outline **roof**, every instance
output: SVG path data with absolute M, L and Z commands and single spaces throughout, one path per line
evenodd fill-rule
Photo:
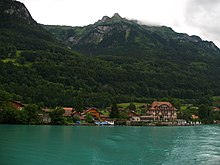
M 19 101 L 11 100 L 9 101 L 11 102 L 18 105 L 22 107 L 26 106 Z
M 131 111 L 128 113 L 128 117 L 132 117 L 136 116 L 137 117 L 141 115 L 139 115 L 133 111 Z
M 154 101 L 151 106 L 154 107 L 156 106 L 167 105 L 170 107 L 170 106 L 174 106 L 169 102 L 164 102 Z
M 90 108 L 88 109 L 84 112 L 85 114 L 92 111 L 95 111 L 100 114 L 103 114 L 96 109 L 96 108 Z
M 63 115 L 64 116 L 72 116 L 72 112 L 76 109 L 68 107 L 63 107 L 64 111 L 65 111 Z
M 169 108 L 165 110 L 170 110 L 170 109 L 174 110 L 178 110 L 169 102 L 165 102 L 155 101 L 151 104 L 150 110 L 154 110 L 158 108 L 161 108 L 163 106 L 161 105 L 165 105 Z
M 68 107 L 64 107 L 62 108 L 66 111 L 71 111 L 76 109 L 69 107 Z
M 74 109 L 72 113 L 73 114 L 81 115 L 82 113 L 78 111 L 77 111 Z

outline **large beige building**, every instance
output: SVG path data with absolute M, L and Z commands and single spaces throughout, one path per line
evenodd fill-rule
M 148 118 L 151 118 L 152 120 L 169 121 L 173 121 L 177 119 L 177 109 L 169 102 L 164 102 L 154 101 L 149 108 L 146 113 L 147 113 Z

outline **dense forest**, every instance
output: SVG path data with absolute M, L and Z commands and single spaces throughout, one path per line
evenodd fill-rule
M 75 27 L 43 26 L 34 21 L 30 14 L 23 4 L 16 1 L 6 0 L 2 0 L 0 4 L 0 90 L 1 100 L 12 99 L 19 100 L 25 103 L 36 103 L 41 106 L 87 106 L 106 107 L 112 104 L 112 102 L 131 102 L 133 101 L 144 102 L 150 99 L 157 98 L 170 97 L 184 99 L 198 99 L 204 96 L 212 96 L 220 94 L 220 50 L 212 43 L 203 41 L 198 38 L 176 33 L 169 28 L 165 27 L 152 27 L 142 26 L 133 21 L 124 20 L 116 16 L 108 19 L 107 23 L 102 21 L 86 27 Z M 97 35 L 97 28 L 109 25 L 110 30 L 102 36 Z M 80 41 L 78 42 L 69 42 L 72 36 L 72 41 Z M 198 43 L 193 41 L 198 39 Z

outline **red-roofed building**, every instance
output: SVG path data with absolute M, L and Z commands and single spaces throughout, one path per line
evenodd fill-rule
M 63 107 L 64 111 L 65 111 L 63 115 L 64 117 L 68 117 L 72 116 L 75 109 L 70 107 Z
M 18 101 L 12 100 L 10 100 L 9 103 L 10 106 L 17 110 L 22 110 L 25 106 L 25 105 Z
M 95 120 L 100 120 L 100 118 L 102 114 L 103 113 L 101 113 L 95 108 L 91 108 L 87 109 L 84 113 L 85 115 L 88 114 L 89 114 L 93 116 Z
M 161 120 L 168 121 L 172 121 L 177 119 L 177 109 L 169 102 L 164 102 L 154 101 L 151 105 L 149 109 L 147 111 L 147 115 L 152 117 L 155 120 Z

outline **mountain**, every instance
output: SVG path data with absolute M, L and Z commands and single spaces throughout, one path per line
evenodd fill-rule
M 0 101 L 7 99 L 12 99 L 19 100 L 25 103 L 35 103 L 47 106 L 75 106 L 78 101 L 83 97 L 88 97 L 84 101 L 87 106 L 97 105 L 95 99 L 101 96 L 102 100 L 107 99 L 101 103 L 102 105 L 109 102 L 109 97 L 106 99 L 105 92 L 96 92 L 97 87 L 101 90 L 100 84 L 94 79 L 96 70 L 107 64 L 105 62 L 98 60 L 86 58 L 74 51 L 70 50 L 63 44 L 56 40 L 56 38 L 47 31 L 31 17 L 31 15 L 25 6 L 20 2 L 12 0 L 1 0 L 0 3 L 0 67 Z
M 82 52 L 89 55 L 100 55 L 105 54 L 116 55 L 145 55 L 149 53 L 149 51 L 170 51 L 181 52 L 186 50 L 194 54 L 214 54 L 212 55 L 220 54 L 220 50 L 213 42 L 203 41 L 197 36 L 190 36 L 186 34 L 178 33 L 174 32 L 171 28 L 163 26 L 162 27 L 152 26 L 143 25 L 137 21 L 129 20 L 122 18 L 117 12 L 112 18 L 105 16 L 103 18 L 92 25 L 81 27 L 73 27 L 51 26 L 46 26 L 46 29 L 52 33 L 59 39 L 70 46 L 74 49 Z
M 7 99 L 12 99 L 19 100 L 26 103 L 35 103 L 47 106 L 88 106 L 105 107 L 110 105 L 113 101 L 121 102 L 144 101 L 155 98 L 170 97 L 185 99 L 197 99 L 207 95 L 211 96 L 220 94 L 220 61 L 219 50 L 212 42 L 202 41 L 199 37 L 176 33 L 171 28 L 165 27 L 154 27 L 143 25 L 136 21 L 124 19 L 117 13 L 112 18 L 105 16 L 94 24 L 83 27 L 53 26 L 40 25 L 34 20 L 26 7 L 22 3 L 12 0 L 0 0 L 0 101 Z
M 54 37 L 50 35 L 47 31 L 38 25 L 36 21 L 32 18 L 30 13 L 29 12 L 23 4 L 19 2 L 11 0 L 1 0 L 0 3 L 0 15 L 1 19 L 0 26 L 1 30 L 0 32 L 1 38 L 0 43 L 1 41 L 1 45 L 3 45 L 7 48 L 16 47 L 19 49 L 33 49 L 28 45 L 34 45 L 34 48 L 41 49 L 46 49 L 49 45 L 49 48 L 54 41 Z M 6 43 L 5 45 L 3 44 Z
M 203 41 L 199 36 L 192 36 L 182 33 L 177 33 L 168 27 L 150 26 L 144 25 L 134 20 L 129 20 L 121 17 L 117 12 L 113 17 L 104 16 L 102 19 L 93 24 L 82 27 L 56 26 L 44 26 L 47 30 L 53 34 L 61 41 L 73 49 L 78 51 L 88 56 L 110 62 L 114 67 L 112 71 L 106 70 L 111 74 L 107 76 L 100 82 L 109 85 L 115 89 L 119 89 L 120 93 L 126 94 L 130 96 L 141 97 L 166 97 L 189 98 L 197 98 L 206 95 L 214 95 L 219 94 L 218 85 L 220 79 L 219 75 L 220 71 L 220 50 L 213 42 Z

